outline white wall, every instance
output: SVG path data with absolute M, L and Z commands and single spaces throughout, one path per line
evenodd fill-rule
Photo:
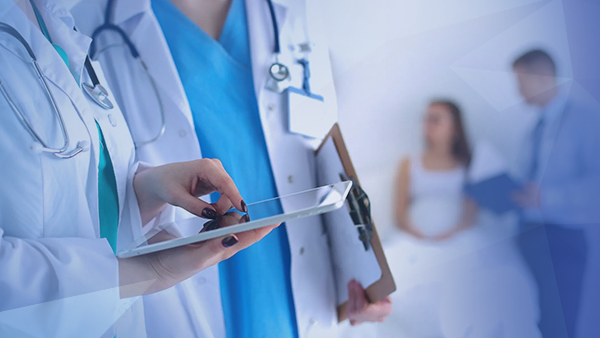
M 325 0 L 324 4 L 339 105 L 340 123 L 352 157 L 361 179 L 373 202 L 374 216 L 381 233 L 386 236 L 393 227 L 392 188 L 399 160 L 407 154 L 418 151 L 421 143 L 421 120 L 424 108 L 431 97 L 448 97 L 454 99 L 462 106 L 472 143 L 484 138 L 492 142 L 508 159 L 514 155 L 518 140 L 531 114 L 524 114 L 510 69 L 512 60 L 530 47 L 544 47 L 556 55 L 562 77 L 570 78 L 571 71 L 568 47 L 560 0 L 551 1 L 517 0 L 437 0 L 403 1 L 375 0 L 367 1 Z

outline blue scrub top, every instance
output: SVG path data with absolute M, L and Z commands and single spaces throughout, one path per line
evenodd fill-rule
M 219 40 L 216 41 L 190 20 L 168 0 L 153 0 L 152 6 L 164 33 L 190 104 L 197 135 L 204 157 L 220 159 L 239 189 L 246 202 L 250 203 L 278 196 L 261 123 L 253 82 L 245 4 L 243 0 L 233 0 Z M 298 332 L 290 276 L 290 249 L 285 226 L 280 226 L 258 243 L 242 251 L 219 265 L 222 300 L 227 336 L 236 338 L 253 337 L 298 337 Z M 253 210 L 252 217 L 281 212 L 281 205 L 277 203 L 264 210 Z M 217 195 L 211 197 L 216 201 Z

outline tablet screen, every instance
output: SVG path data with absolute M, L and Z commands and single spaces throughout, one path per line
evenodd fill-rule
M 281 197 L 247 204 L 248 210 L 247 214 L 240 213 L 236 210 L 232 210 L 214 220 L 195 217 L 154 227 L 143 236 L 135 241 L 119 254 L 121 258 L 160 250 L 219 237 L 238 232 L 246 231 L 273 224 L 281 223 L 294 218 L 310 216 L 334 210 L 342 206 L 351 186 L 351 182 L 341 182 L 336 184 L 329 185 Z M 287 211 L 283 212 L 284 205 Z M 127 255 L 128 251 L 133 253 Z

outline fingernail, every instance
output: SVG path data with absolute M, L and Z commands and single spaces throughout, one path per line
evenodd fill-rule
M 215 219 L 218 215 L 216 211 L 210 208 L 205 208 L 202 212 L 202 217 L 209 219 Z
M 225 247 L 231 247 L 237 244 L 238 243 L 238 239 L 237 238 L 233 236 L 230 236 L 223 239 L 222 244 Z
M 248 212 L 246 202 L 245 204 L 244 200 L 241 201 L 242 211 L 246 213 Z
M 246 214 L 243 216 L 244 222 L 249 222 L 250 220 L 250 216 L 247 214 Z
M 206 223 L 203 230 L 210 231 L 217 229 L 220 227 L 220 223 L 216 220 L 213 220 Z

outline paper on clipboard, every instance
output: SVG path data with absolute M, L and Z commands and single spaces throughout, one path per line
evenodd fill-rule
M 348 212 L 349 208 L 345 207 L 336 211 L 323 215 L 325 225 L 328 235 L 337 293 L 336 298 L 338 306 L 348 301 L 347 283 L 354 278 L 366 289 L 381 278 L 382 272 L 372 246 L 367 251 L 359 239 L 357 230 Z M 345 173 L 343 165 L 335 146 L 333 139 L 329 138 L 325 141 L 316 157 L 317 173 L 317 180 L 319 184 L 327 184 L 339 182 L 341 173 Z

